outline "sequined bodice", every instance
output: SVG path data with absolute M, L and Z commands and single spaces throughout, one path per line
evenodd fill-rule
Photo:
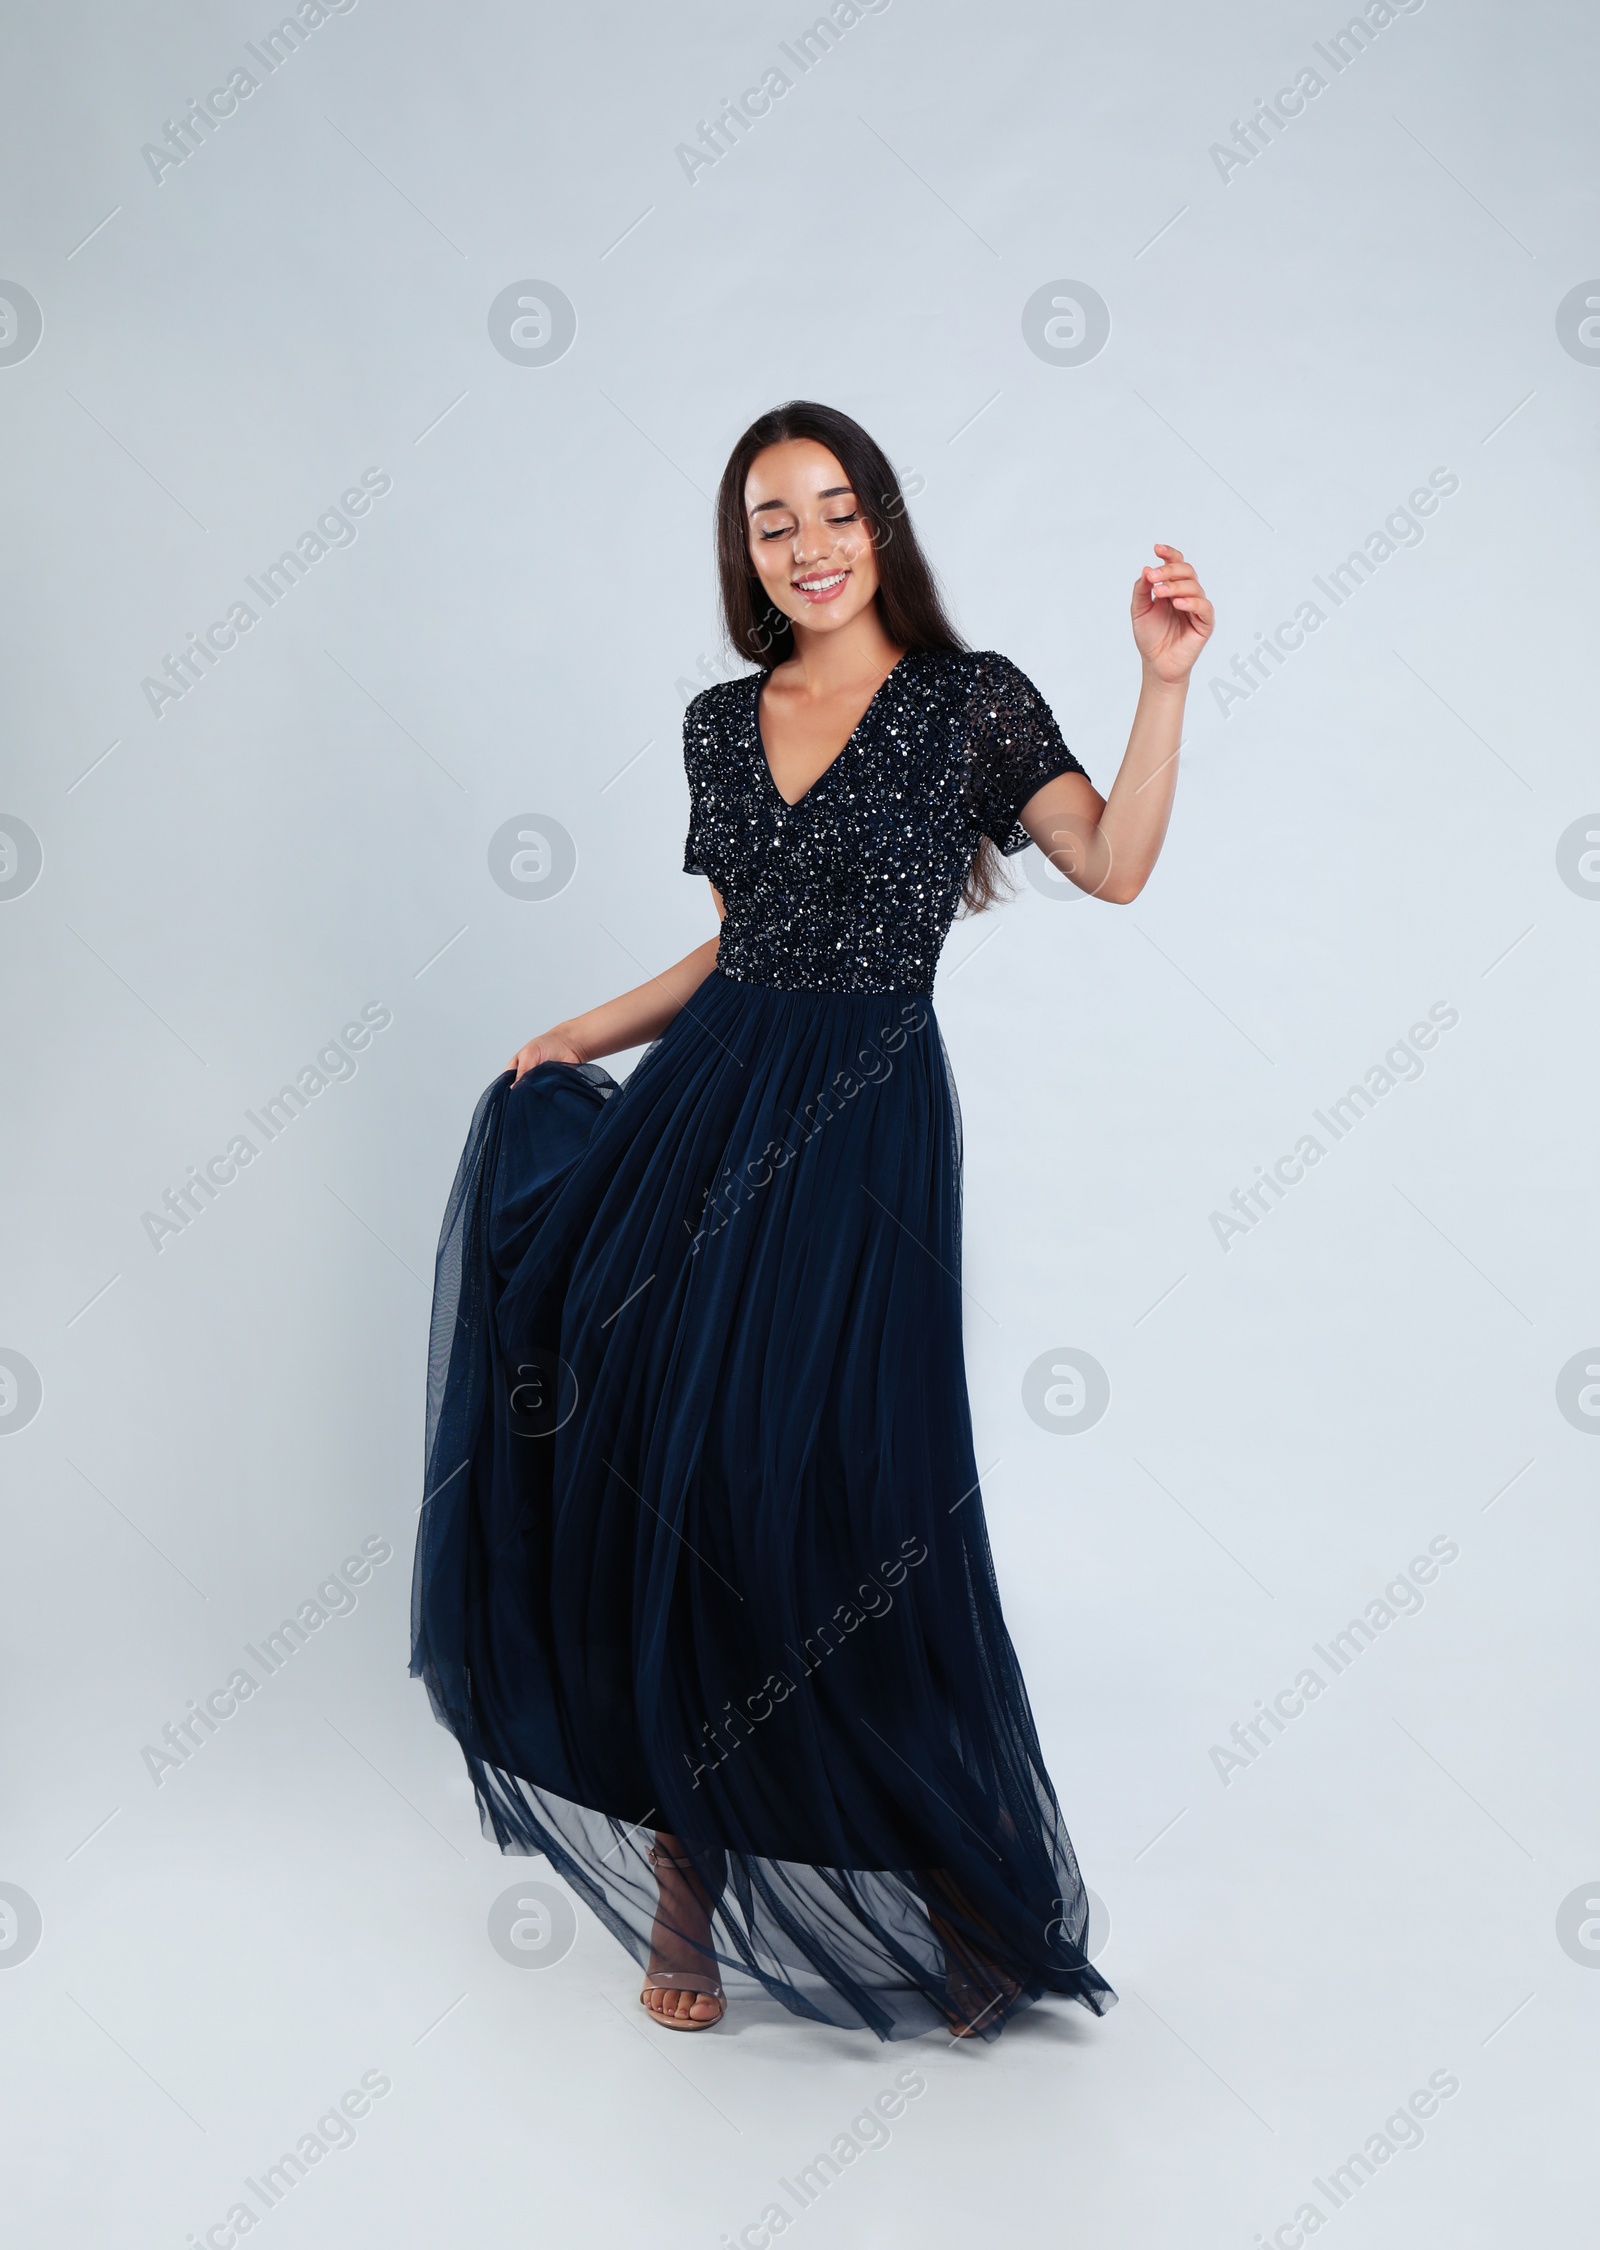
M 1057 774 L 1084 770 L 1067 748 L 1048 705 L 1019 669 L 994 652 L 912 652 L 889 673 L 841 754 L 793 806 L 777 791 L 762 743 L 758 712 L 766 672 L 719 684 L 694 699 L 685 716 L 684 755 L 692 807 L 683 868 L 714 883 L 726 905 L 717 967 L 726 977 L 783 989 L 840 992 L 931 992 L 937 962 L 979 840 L 986 834 L 1009 856 L 1030 841 L 1017 816 L 1032 794 Z

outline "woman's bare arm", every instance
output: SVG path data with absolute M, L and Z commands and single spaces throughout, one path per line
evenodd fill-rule
M 523 1045 L 507 1065 L 519 1078 L 540 1063 L 555 1060 L 574 1064 L 599 1059 L 643 1044 L 661 1034 L 716 965 L 721 934 L 704 942 L 657 977 L 560 1024 Z M 725 910 L 721 897 L 712 885 L 712 894 L 720 920 Z
M 1142 663 L 1141 691 L 1124 758 L 1108 797 L 1103 800 L 1082 774 L 1061 775 L 1045 785 L 1022 808 L 1020 818 L 1031 838 L 1059 870 L 1085 891 L 1113 903 L 1130 903 L 1144 887 L 1161 849 L 1172 809 L 1187 689 L 1192 666 L 1214 629 L 1214 612 L 1190 564 L 1175 547 L 1156 544 L 1159 563 L 1144 568 L 1133 590 L 1132 621 Z
M 1145 679 L 1125 754 L 1108 798 L 1102 800 L 1083 774 L 1065 774 L 1046 784 L 1022 809 L 1020 817 L 1030 836 L 1057 868 L 1080 888 L 1109 903 L 1127 904 L 1139 895 L 1154 865 L 1166 833 L 1175 793 L 1184 710 L 1184 688 Z

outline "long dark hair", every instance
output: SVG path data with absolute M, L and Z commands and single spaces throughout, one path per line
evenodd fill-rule
M 777 443 L 808 439 L 825 446 L 838 460 L 855 495 L 875 547 L 880 583 L 874 600 L 884 629 L 897 646 L 908 651 L 959 653 L 967 647 L 948 616 L 936 578 L 917 539 L 894 468 L 878 444 L 855 420 L 838 410 L 812 401 L 792 400 L 762 414 L 738 438 L 723 473 L 717 494 L 716 543 L 724 628 L 733 653 L 764 669 L 788 660 L 796 650 L 791 622 L 766 597 L 750 559 L 744 495 L 749 470 L 759 452 Z M 963 906 L 975 913 L 1010 893 L 995 844 L 981 838 L 963 888 Z

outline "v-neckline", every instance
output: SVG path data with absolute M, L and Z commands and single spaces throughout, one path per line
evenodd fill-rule
M 766 685 L 776 667 L 771 667 L 756 676 L 753 712 L 757 754 L 769 788 L 785 810 L 794 811 L 806 804 L 821 784 L 843 760 L 855 744 L 891 681 L 897 677 L 912 651 L 906 650 L 880 682 L 844 744 L 820 771 L 799 798 L 792 801 L 784 797 L 776 782 L 767 752 L 761 725 L 761 703 Z

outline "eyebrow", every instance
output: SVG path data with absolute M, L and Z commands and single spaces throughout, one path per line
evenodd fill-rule
M 792 511 L 792 504 L 782 499 L 775 499 L 759 504 L 749 511 L 753 515 L 771 509 L 784 509 Z M 836 487 L 825 488 L 816 496 L 820 499 L 824 499 L 853 494 L 854 488 L 847 484 Z

